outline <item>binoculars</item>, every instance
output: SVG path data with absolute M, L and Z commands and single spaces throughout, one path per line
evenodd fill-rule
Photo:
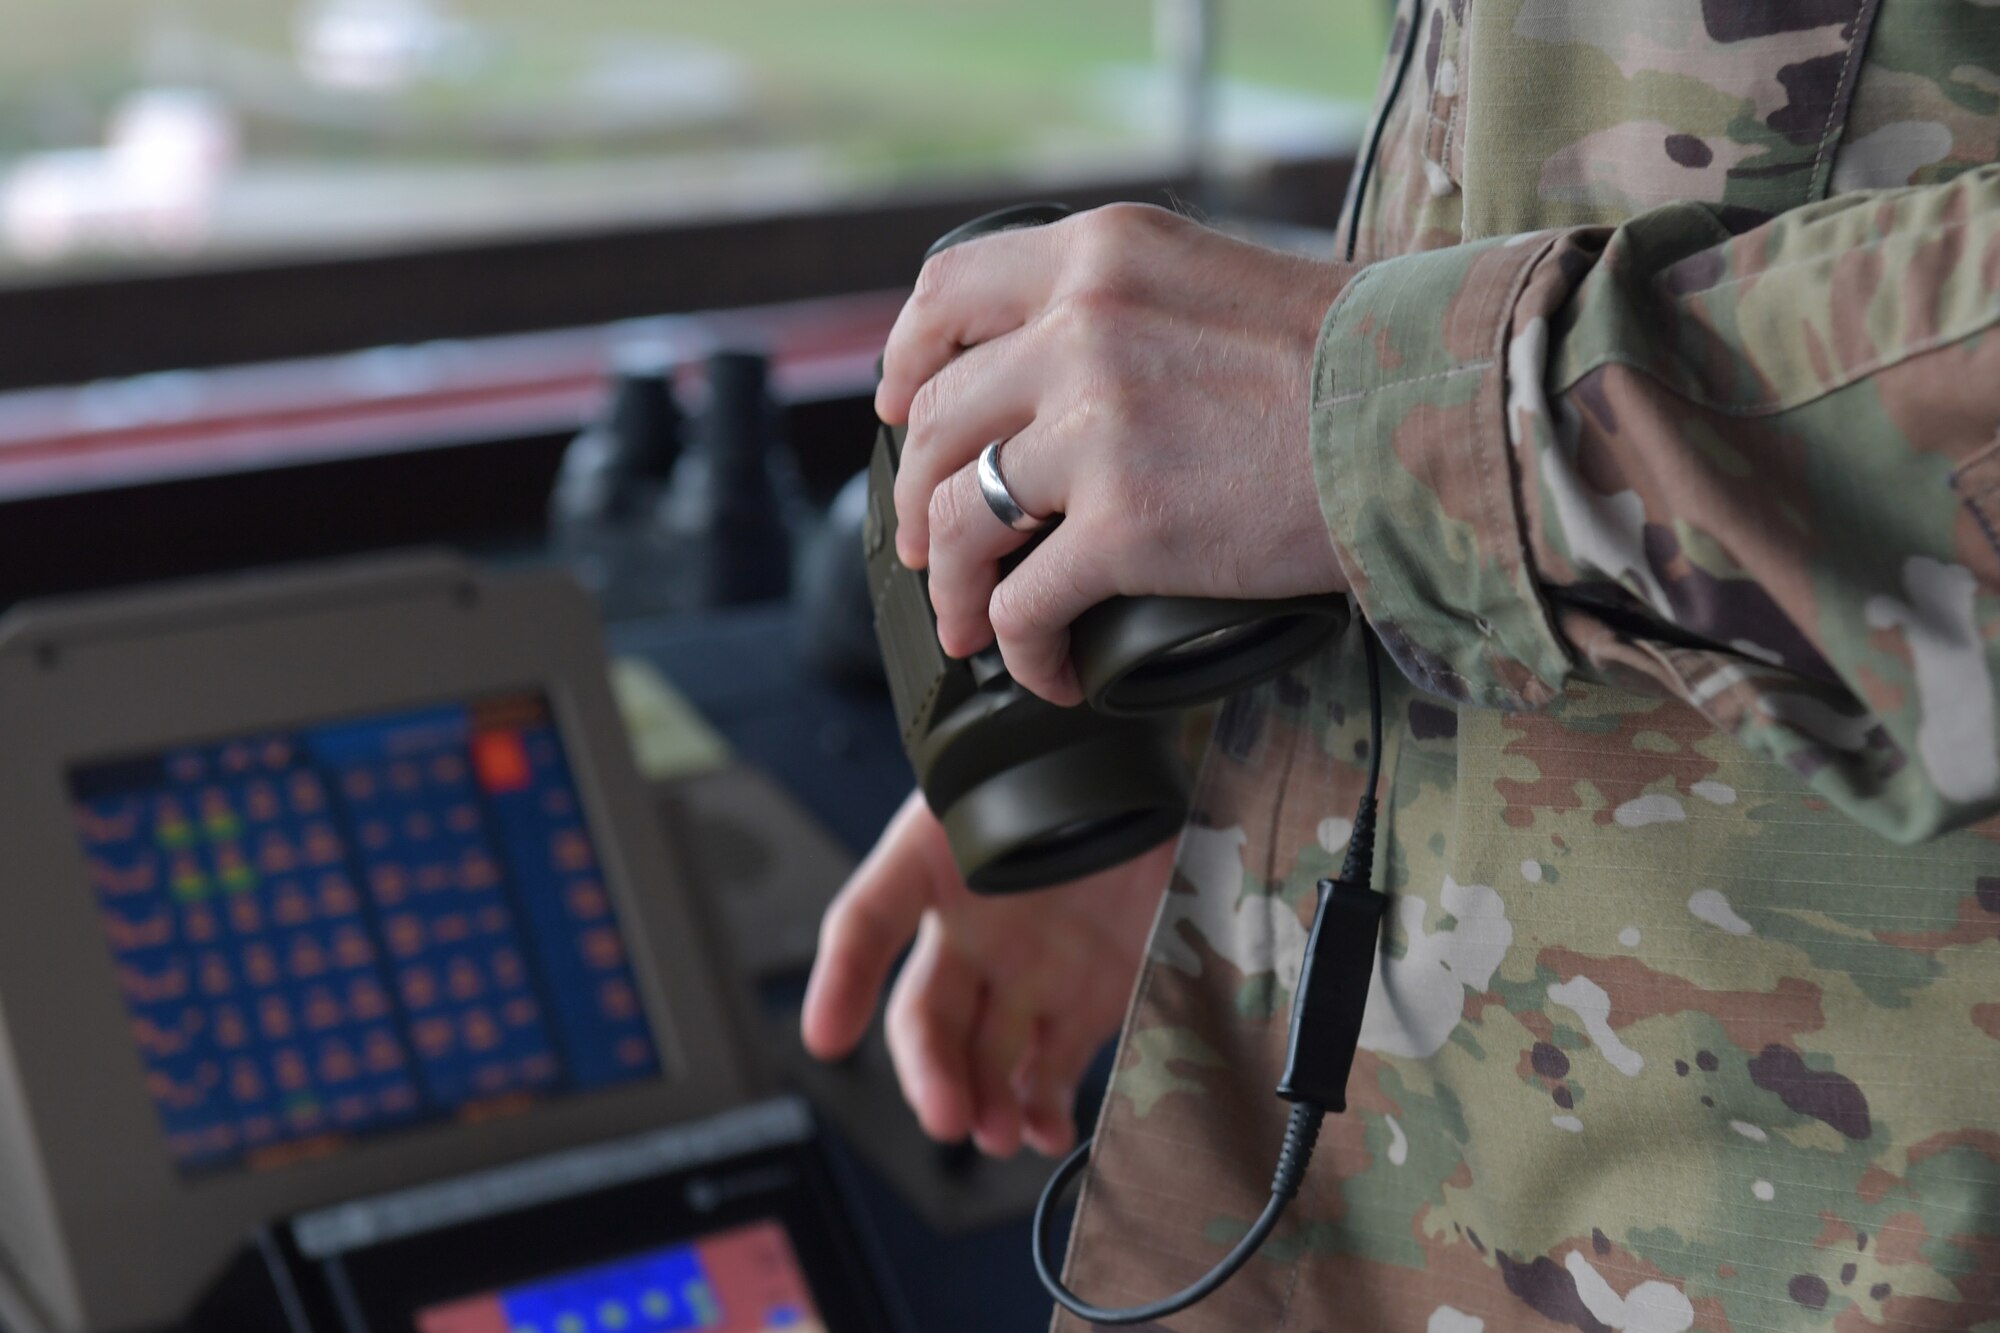
M 896 556 L 893 491 L 904 431 L 881 425 L 871 459 L 863 540 L 876 627 L 902 742 L 930 807 L 941 821 L 958 869 L 975 892 L 1002 893 L 1060 884 L 1122 863 L 1177 832 L 1186 815 L 1192 779 L 1181 753 L 1181 714 L 1273 676 L 1308 656 L 1345 629 L 1350 609 L 1340 594 L 1256 601 L 1174 597 L 1114 597 L 1086 611 L 1071 627 L 1071 657 L 1087 702 L 1059 708 L 1024 689 L 1009 676 L 997 647 L 955 660 L 939 644 L 925 574 L 905 567 Z M 1070 211 L 1061 205 L 1030 203 L 983 216 L 952 230 L 932 246 L 926 257 L 981 235 L 1057 221 Z M 1046 529 L 1002 563 L 1003 573 L 1033 549 Z

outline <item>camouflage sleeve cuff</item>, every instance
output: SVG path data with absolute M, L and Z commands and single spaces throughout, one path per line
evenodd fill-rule
M 1507 438 L 1509 357 L 1528 354 L 1509 346 L 1514 309 L 1527 280 L 1563 233 L 1544 231 L 1405 256 L 1368 266 L 1349 284 L 1326 317 L 1317 350 L 1311 409 L 1312 448 L 1321 504 L 1345 572 L 1361 606 L 1403 672 L 1419 687 L 1458 701 L 1508 709 L 1538 708 L 1557 695 L 1570 669 L 1570 656 L 1534 583 L 1515 463 Z M 1540 365 L 1512 368 L 1540 384 Z

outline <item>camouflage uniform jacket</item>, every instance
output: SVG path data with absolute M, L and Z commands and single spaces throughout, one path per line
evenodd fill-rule
M 1346 1115 L 1330 1117 L 1304 1192 L 1260 1258 L 1171 1329 L 1359 1333 L 2000 1330 L 2000 797 L 2000 167 L 2000 5 L 1994 0 L 1404 0 L 1346 245 L 1364 266 L 1326 318 L 1310 412 L 1323 507 L 1346 571 L 1402 674 L 1390 691 L 1377 882 L 1393 895 Z M 1286 1109 L 1272 1094 L 1316 879 L 1335 873 L 1366 750 L 1365 696 L 1353 643 L 1225 708 L 1131 1011 L 1070 1258 L 1071 1285 L 1101 1305 L 1150 1301 L 1205 1272 L 1263 1206 Z

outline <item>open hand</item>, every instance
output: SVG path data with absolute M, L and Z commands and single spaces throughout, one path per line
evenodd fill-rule
M 1067 627 L 1086 608 L 1116 593 L 1268 598 L 1345 590 L 1320 509 L 1309 449 L 1309 390 L 1314 348 L 1327 311 L 1354 270 L 1240 242 L 1166 210 L 1114 204 L 1049 225 L 982 236 L 929 259 L 890 336 L 875 407 L 884 422 L 908 425 L 896 483 L 899 556 L 913 569 L 927 566 L 940 639 L 948 653 L 964 657 L 997 641 L 1011 676 L 1059 705 L 1082 700 L 1067 648 Z M 997 520 L 981 498 L 973 465 L 983 446 L 998 438 L 1008 489 L 1031 515 L 1063 514 L 1065 521 L 1001 582 L 997 562 L 1027 539 Z
M 1074 1141 L 1073 1108 L 1077 1084 L 1098 1050 L 1118 1030 L 1168 876 L 1174 850 L 1171 842 L 1121 866 L 1069 885 L 1009 898 L 971 894 L 954 866 L 942 828 L 918 792 L 911 795 L 825 915 L 801 1022 L 806 1046 L 821 1059 L 836 1059 L 853 1049 L 868 1028 L 889 969 L 914 935 L 915 947 L 897 979 L 887 1016 L 887 1039 L 904 1095 L 930 1137 L 952 1143 L 970 1134 L 983 1152 L 1011 1156 L 1022 1142 L 1050 1156 L 1066 1152 Z

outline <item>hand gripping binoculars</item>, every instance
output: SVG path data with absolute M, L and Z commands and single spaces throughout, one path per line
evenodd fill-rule
M 1012 892 L 1063 883 L 1120 864 L 1176 833 L 1185 818 L 1192 780 L 1180 752 L 1181 713 L 1259 682 L 1302 660 L 1345 629 L 1348 600 L 1339 594 L 1256 601 L 1156 596 L 1111 598 L 1085 612 L 1071 628 L 1071 657 L 1087 701 L 1080 707 L 1058 707 L 1025 690 L 1009 676 L 997 647 L 958 660 L 946 656 L 939 642 L 925 574 L 905 567 L 896 556 L 893 487 L 905 431 L 882 425 L 871 458 L 863 539 L 876 627 L 902 740 L 926 799 L 944 827 L 955 862 L 971 889 L 984 893 Z M 926 259 L 958 243 L 1000 231 L 1055 222 L 1070 212 L 1059 204 L 1029 204 L 990 213 L 954 229 L 930 247 Z M 1003 574 L 1032 550 L 1047 528 L 1002 563 Z

